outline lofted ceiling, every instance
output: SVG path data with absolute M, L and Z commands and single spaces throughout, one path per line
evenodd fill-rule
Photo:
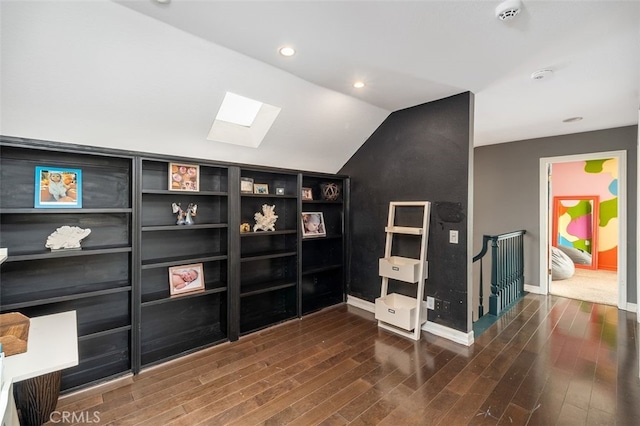
M 522 0 L 520 14 L 510 21 L 500 21 L 494 14 L 499 1 L 400 1 L 251 1 L 173 0 L 165 4 L 152 0 L 114 0 L 119 4 L 178 29 L 275 67 L 322 87 L 353 97 L 390 112 L 467 91 L 475 93 L 475 117 L 474 142 L 475 146 L 638 124 L 640 72 L 640 1 L 544 1 Z M 284 45 L 294 46 L 298 54 L 289 58 L 280 56 L 277 49 Z M 553 70 L 551 77 L 533 80 L 530 74 L 542 69 Z M 352 85 L 355 80 L 365 81 L 365 88 L 355 89 Z M 563 123 L 564 118 L 584 117 L 580 122 Z

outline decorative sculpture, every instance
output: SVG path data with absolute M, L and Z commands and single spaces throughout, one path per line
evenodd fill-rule
M 262 207 L 262 213 L 259 212 L 255 213 L 254 218 L 256 222 L 253 228 L 254 233 L 259 230 L 268 231 L 275 231 L 275 223 L 278 218 L 274 211 L 275 209 L 275 205 L 270 206 L 265 203 Z
M 251 228 L 250 224 L 248 223 L 242 223 L 240 226 L 240 231 L 241 233 L 250 232 Z
M 330 201 L 334 201 L 338 199 L 340 195 L 340 190 L 339 186 L 335 183 L 321 183 L 321 189 L 322 197 L 326 200 Z
M 47 239 L 45 246 L 46 247 L 52 250 L 71 249 L 77 249 L 81 248 L 80 241 L 85 238 L 91 233 L 91 229 L 84 229 L 74 226 L 63 226 L 55 230 Z
M 172 210 L 174 214 L 177 214 L 177 219 L 176 223 L 177 225 L 181 225 L 185 224 L 185 213 L 181 207 L 181 203 L 172 203 Z
M 194 223 L 193 219 L 196 215 L 197 209 L 197 205 L 192 203 L 191 202 L 188 206 L 184 223 L 187 225 L 193 225 Z

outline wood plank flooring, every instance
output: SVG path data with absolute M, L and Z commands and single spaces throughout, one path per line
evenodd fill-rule
M 126 425 L 346 425 L 640 425 L 640 382 L 638 378 L 638 326 L 635 315 L 608 306 L 556 297 L 529 294 L 468 348 L 423 332 L 421 341 L 415 342 L 378 329 L 371 314 L 345 304 L 244 337 L 238 341 L 217 346 L 104 385 L 62 397 L 50 424 L 73 424 L 74 413 L 77 424 Z

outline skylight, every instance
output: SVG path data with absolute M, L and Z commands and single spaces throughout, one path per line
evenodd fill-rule
M 256 148 L 260 145 L 279 114 L 281 108 L 235 94 L 227 92 L 209 133 L 206 139 L 214 141 Z
M 250 127 L 253 123 L 263 103 L 258 101 L 228 92 L 227 92 L 215 120 L 219 120 L 247 127 Z

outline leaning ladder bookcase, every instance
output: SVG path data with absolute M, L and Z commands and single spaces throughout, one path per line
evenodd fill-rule
M 399 201 L 389 203 L 388 223 L 385 228 L 386 240 L 384 258 L 379 259 L 379 274 L 382 278 L 381 295 L 375 302 L 375 315 L 379 327 L 418 341 L 421 335 L 421 326 L 426 320 L 426 312 L 423 300 L 428 268 L 427 263 L 427 252 L 429 228 L 430 209 L 431 203 L 427 201 Z M 421 237 L 419 258 L 392 256 L 392 245 L 396 234 L 414 235 Z M 396 208 L 418 207 L 423 209 L 422 226 L 418 227 L 395 226 Z M 416 294 L 415 298 L 395 293 L 388 294 L 389 279 L 417 284 Z

